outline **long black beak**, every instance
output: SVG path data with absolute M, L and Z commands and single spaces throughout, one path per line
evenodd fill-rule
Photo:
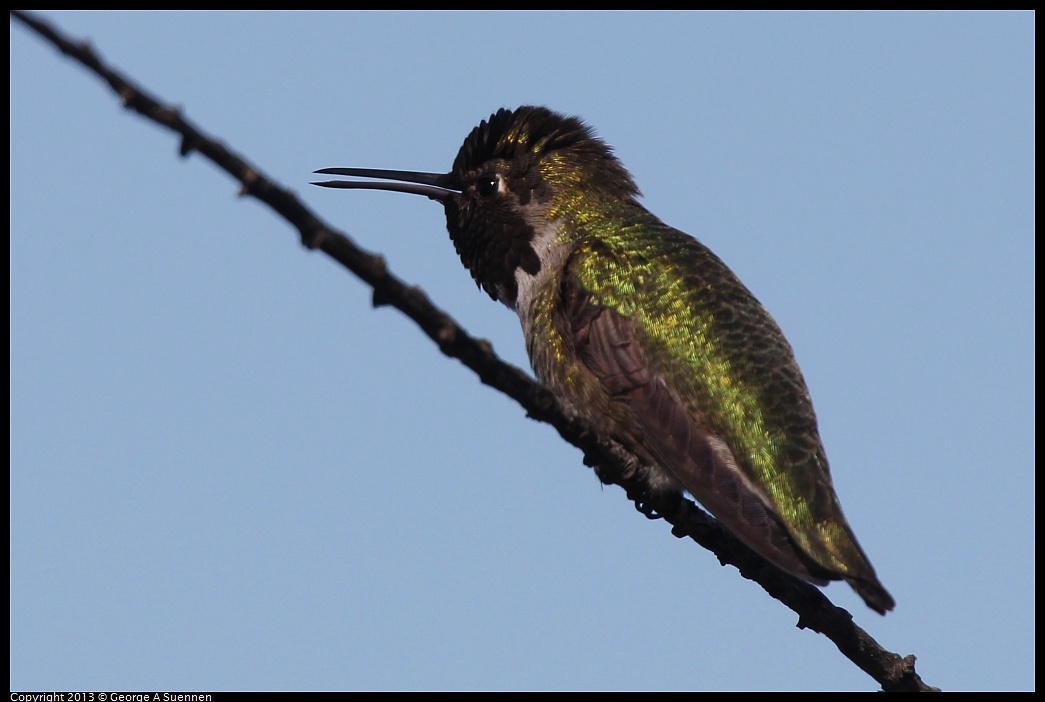
M 444 174 L 376 169 L 354 168 L 323 168 L 314 173 L 366 178 L 373 178 L 402 181 L 398 183 L 392 183 L 368 181 L 329 181 L 315 182 L 311 184 L 323 187 L 349 189 L 371 189 L 418 194 L 443 203 L 449 198 L 459 193 L 459 188 L 454 187 L 449 173 Z

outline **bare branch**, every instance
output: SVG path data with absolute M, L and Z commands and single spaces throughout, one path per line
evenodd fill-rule
M 842 653 L 889 691 L 936 691 L 920 679 L 914 668 L 915 656 L 902 657 L 881 647 L 867 632 L 855 625 L 849 612 L 832 604 L 820 590 L 779 570 L 760 557 L 686 498 L 645 494 L 637 461 L 616 445 L 597 436 L 583 421 L 566 413 L 553 394 L 523 371 L 498 359 L 487 342 L 470 336 L 447 314 L 432 304 L 422 289 L 408 285 L 388 271 L 384 259 L 359 247 L 304 206 L 292 191 L 265 176 L 261 170 L 186 119 L 180 109 L 162 102 L 105 63 L 87 42 L 73 42 L 47 22 L 25 12 L 11 10 L 12 17 L 28 26 L 69 56 L 103 79 L 121 100 L 124 106 L 180 135 L 179 154 L 200 153 L 241 183 L 241 194 L 250 195 L 269 206 L 297 230 L 305 247 L 322 250 L 372 287 L 374 306 L 390 305 L 407 315 L 432 339 L 444 354 L 457 359 L 476 373 L 481 381 L 516 400 L 531 418 L 552 425 L 565 440 L 584 451 L 584 463 L 593 467 L 602 482 L 621 486 L 640 511 L 651 519 L 663 518 L 672 525 L 672 534 L 679 538 L 689 537 L 715 554 L 723 565 L 730 564 L 800 616 L 796 626 L 819 632 L 832 640 Z

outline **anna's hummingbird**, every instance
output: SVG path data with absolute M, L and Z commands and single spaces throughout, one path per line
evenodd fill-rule
M 645 466 L 649 491 L 686 490 L 749 546 L 783 570 L 817 584 L 844 578 L 873 610 L 883 614 L 895 606 L 846 521 L 833 486 L 811 399 L 788 342 L 769 313 L 721 260 L 697 240 L 661 222 L 638 202 L 639 189 L 612 151 L 583 121 L 533 105 L 500 110 L 474 128 L 460 149 L 449 174 L 351 168 L 325 168 L 316 173 L 392 180 L 400 182 L 330 181 L 315 184 L 338 188 L 382 189 L 424 195 L 444 205 L 449 234 L 462 261 L 480 287 L 519 314 L 535 375 L 574 411 L 633 453 Z

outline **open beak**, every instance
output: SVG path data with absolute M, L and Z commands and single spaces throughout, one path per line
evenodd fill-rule
M 314 185 L 331 188 L 384 190 L 422 195 L 439 202 L 444 202 L 461 191 L 451 182 L 451 173 L 444 174 L 377 169 L 355 168 L 323 168 L 314 173 L 364 178 L 374 178 L 401 182 L 349 181 L 334 180 L 311 183 Z

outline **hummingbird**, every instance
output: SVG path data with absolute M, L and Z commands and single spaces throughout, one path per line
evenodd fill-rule
M 363 168 L 323 168 L 316 173 L 378 180 L 336 180 L 313 183 L 322 187 L 385 190 L 422 195 L 443 204 L 449 235 L 461 260 L 480 288 L 518 314 L 535 374 L 570 409 L 639 459 L 649 493 L 687 492 L 750 548 L 787 573 L 818 585 L 845 579 L 873 611 L 883 614 L 895 605 L 849 526 L 834 489 L 811 398 L 789 343 L 770 314 L 724 262 L 696 239 L 662 222 L 641 204 L 638 186 L 611 149 L 584 121 L 540 106 L 499 110 L 470 131 L 447 174 Z

